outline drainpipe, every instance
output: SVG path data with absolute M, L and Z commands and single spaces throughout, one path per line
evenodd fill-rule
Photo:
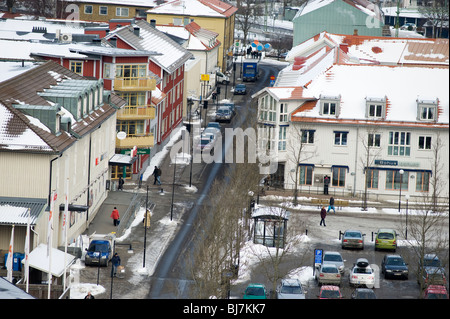
M 51 160 L 50 161 L 50 167 L 49 180 L 49 184 L 48 201 L 48 207 L 47 205 L 48 211 L 50 208 L 51 195 L 52 187 L 52 171 L 53 161 L 57 160 L 58 159 L 62 156 L 62 153 L 59 154 L 59 155 Z

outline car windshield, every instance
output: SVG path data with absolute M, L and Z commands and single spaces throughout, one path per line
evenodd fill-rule
M 206 145 L 210 143 L 210 139 L 201 139 L 201 145 Z
M 435 267 L 440 267 L 440 263 L 439 259 L 435 258 L 431 259 L 424 259 L 424 266 Z
M 404 259 L 398 258 L 388 258 L 386 263 L 387 265 L 404 266 L 405 264 L 406 263 L 402 260 Z
M 336 262 L 334 261 L 340 262 L 342 261 L 342 257 L 340 255 L 336 254 L 325 254 L 324 257 L 324 261 L 331 261 Z
M 302 290 L 300 286 L 283 286 L 281 290 L 281 293 L 292 294 L 301 294 L 302 292 Z
M 216 113 L 221 114 L 226 114 L 230 113 L 229 109 L 220 109 L 216 111 L 218 112 Z
M 340 298 L 340 296 L 339 291 L 335 290 L 322 290 L 321 294 L 321 298 Z
M 90 252 L 107 252 L 108 250 L 108 246 L 105 244 L 91 244 L 88 250 Z
M 344 236 L 350 238 L 361 238 L 361 234 L 358 232 L 346 232 Z
M 376 299 L 375 294 L 373 292 L 367 291 L 361 291 L 357 293 L 357 297 L 360 299 Z
M 372 274 L 372 269 L 368 267 L 355 267 L 353 271 L 354 273 L 361 274 Z
M 236 88 L 244 89 L 246 86 L 243 84 L 240 84 L 236 85 Z
M 264 294 L 264 289 L 261 287 L 248 287 L 246 290 L 246 295 L 259 296 L 263 296 Z
M 379 239 L 394 239 L 394 234 L 392 233 L 379 233 L 378 236 Z
M 428 299 L 448 299 L 447 295 L 443 293 L 429 293 L 428 295 Z
M 338 269 L 335 267 L 322 267 L 322 271 L 320 272 L 325 273 L 338 273 Z

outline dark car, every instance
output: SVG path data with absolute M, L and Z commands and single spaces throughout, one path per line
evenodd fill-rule
M 439 257 L 435 254 L 425 254 L 423 258 L 419 263 L 419 271 L 421 272 L 422 276 L 421 275 L 423 286 L 434 285 L 446 285 L 446 280 L 445 271 L 441 264 Z
M 358 288 L 354 290 L 351 296 L 352 299 L 376 299 L 376 296 L 373 290 L 368 288 Z
M 234 95 L 236 95 L 240 94 L 245 95 L 247 93 L 246 90 L 246 85 L 244 84 L 237 84 L 235 87 L 234 91 Z
M 390 277 L 392 278 L 396 277 L 397 278 L 401 278 L 408 279 L 409 273 L 408 266 L 405 262 L 401 255 L 385 255 L 382 261 L 381 266 L 381 270 L 385 277 L 386 278 Z

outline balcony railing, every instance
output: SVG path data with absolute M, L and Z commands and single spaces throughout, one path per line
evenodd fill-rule
M 121 120 L 125 120 L 154 119 L 156 115 L 156 108 L 152 105 L 141 105 L 139 106 L 126 106 L 121 109 L 117 112 L 117 119 Z
M 114 81 L 114 90 L 117 91 L 151 91 L 156 89 L 156 80 L 153 78 L 146 77 L 144 78 L 115 78 Z
M 116 148 L 132 148 L 135 146 L 138 148 L 144 148 L 153 147 L 154 145 L 154 135 L 152 134 L 147 134 L 149 135 L 141 136 L 131 136 L 121 140 L 117 138 L 116 139 Z

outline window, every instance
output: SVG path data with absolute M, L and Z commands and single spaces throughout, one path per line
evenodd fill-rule
M 421 107 L 420 118 L 422 120 L 433 120 L 435 117 L 435 107 L 423 106 Z
M 425 100 L 417 99 L 417 119 L 423 121 L 436 121 L 438 116 L 437 112 L 438 100 Z
M 304 165 L 300 164 L 299 171 L 299 185 L 312 185 L 312 180 L 313 166 L 311 165 Z
M 280 122 L 287 122 L 288 120 L 287 108 L 287 104 L 283 103 L 280 103 L 280 114 L 279 118 Z
M 116 10 L 116 16 L 127 17 L 129 16 L 129 9 L 127 8 L 117 7 Z
M 340 187 L 344 187 L 345 185 L 345 177 L 347 168 L 345 167 L 333 167 L 332 170 L 332 186 Z
M 429 190 L 429 185 L 430 173 L 428 172 L 417 172 L 416 185 L 416 191 L 423 192 L 428 192 Z
M 390 171 L 386 171 L 386 189 L 389 190 L 396 190 L 400 189 L 400 181 L 402 181 L 401 187 L 403 191 L 408 189 L 408 187 L 409 173 L 407 172 L 402 173 L 404 174 L 400 174 L 399 171 L 389 170 Z
M 108 7 L 104 6 L 100 6 L 99 9 L 99 15 L 107 15 L 108 13 Z
M 83 75 L 83 62 L 75 61 L 70 61 L 70 69 L 71 71 L 80 75 Z
M 382 134 L 370 133 L 368 135 L 368 147 L 380 147 L 381 135 Z
M 377 97 L 366 97 L 366 117 L 372 119 L 381 119 L 385 118 L 386 101 L 386 97 L 381 98 Z
M 367 188 L 372 189 L 378 189 L 378 179 L 379 171 L 375 169 L 367 169 L 366 172 L 366 178 Z
M 340 132 L 336 131 L 334 132 L 335 138 L 334 145 L 342 146 L 346 146 L 347 144 L 347 138 L 348 132 Z
M 120 97 L 126 101 L 128 106 L 143 106 L 147 104 L 146 101 L 146 93 L 144 92 L 116 92 Z
M 173 18 L 173 25 L 178 26 L 182 26 L 182 19 L 180 18 Z
M 431 140 L 432 140 L 431 136 L 419 136 L 419 144 L 418 146 L 419 150 L 431 150 Z
M 113 78 L 112 73 L 113 75 L 113 64 L 109 63 L 104 63 L 103 78 L 108 79 L 109 79 Z
M 381 118 L 382 116 L 382 111 L 383 105 L 379 104 L 370 104 L 369 107 L 369 117 L 374 118 Z
M 91 5 L 85 5 L 84 8 L 84 13 L 87 14 L 92 14 L 93 12 L 93 6 Z
M 335 115 L 336 113 L 336 103 L 324 102 L 323 105 L 322 114 L 325 115 Z
M 280 126 L 279 129 L 278 149 L 279 150 L 286 150 L 286 136 L 287 126 Z
M 145 131 L 144 129 L 145 127 L 145 122 L 144 120 L 140 121 L 125 121 L 117 120 L 116 129 L 117 132 L 123 131 L 128 134 L 126 135 L 129 137 L 139 136 L 143 136 Z
M 388 155 L 401 156 L 410 156 L 410 132 L 391 132 L 393 131 L 389 132 Z
M 306 144 L 313 144 L 314 142 L 314 134 L 315 130 L 302 130 L 301 133 L 301 143 Z

